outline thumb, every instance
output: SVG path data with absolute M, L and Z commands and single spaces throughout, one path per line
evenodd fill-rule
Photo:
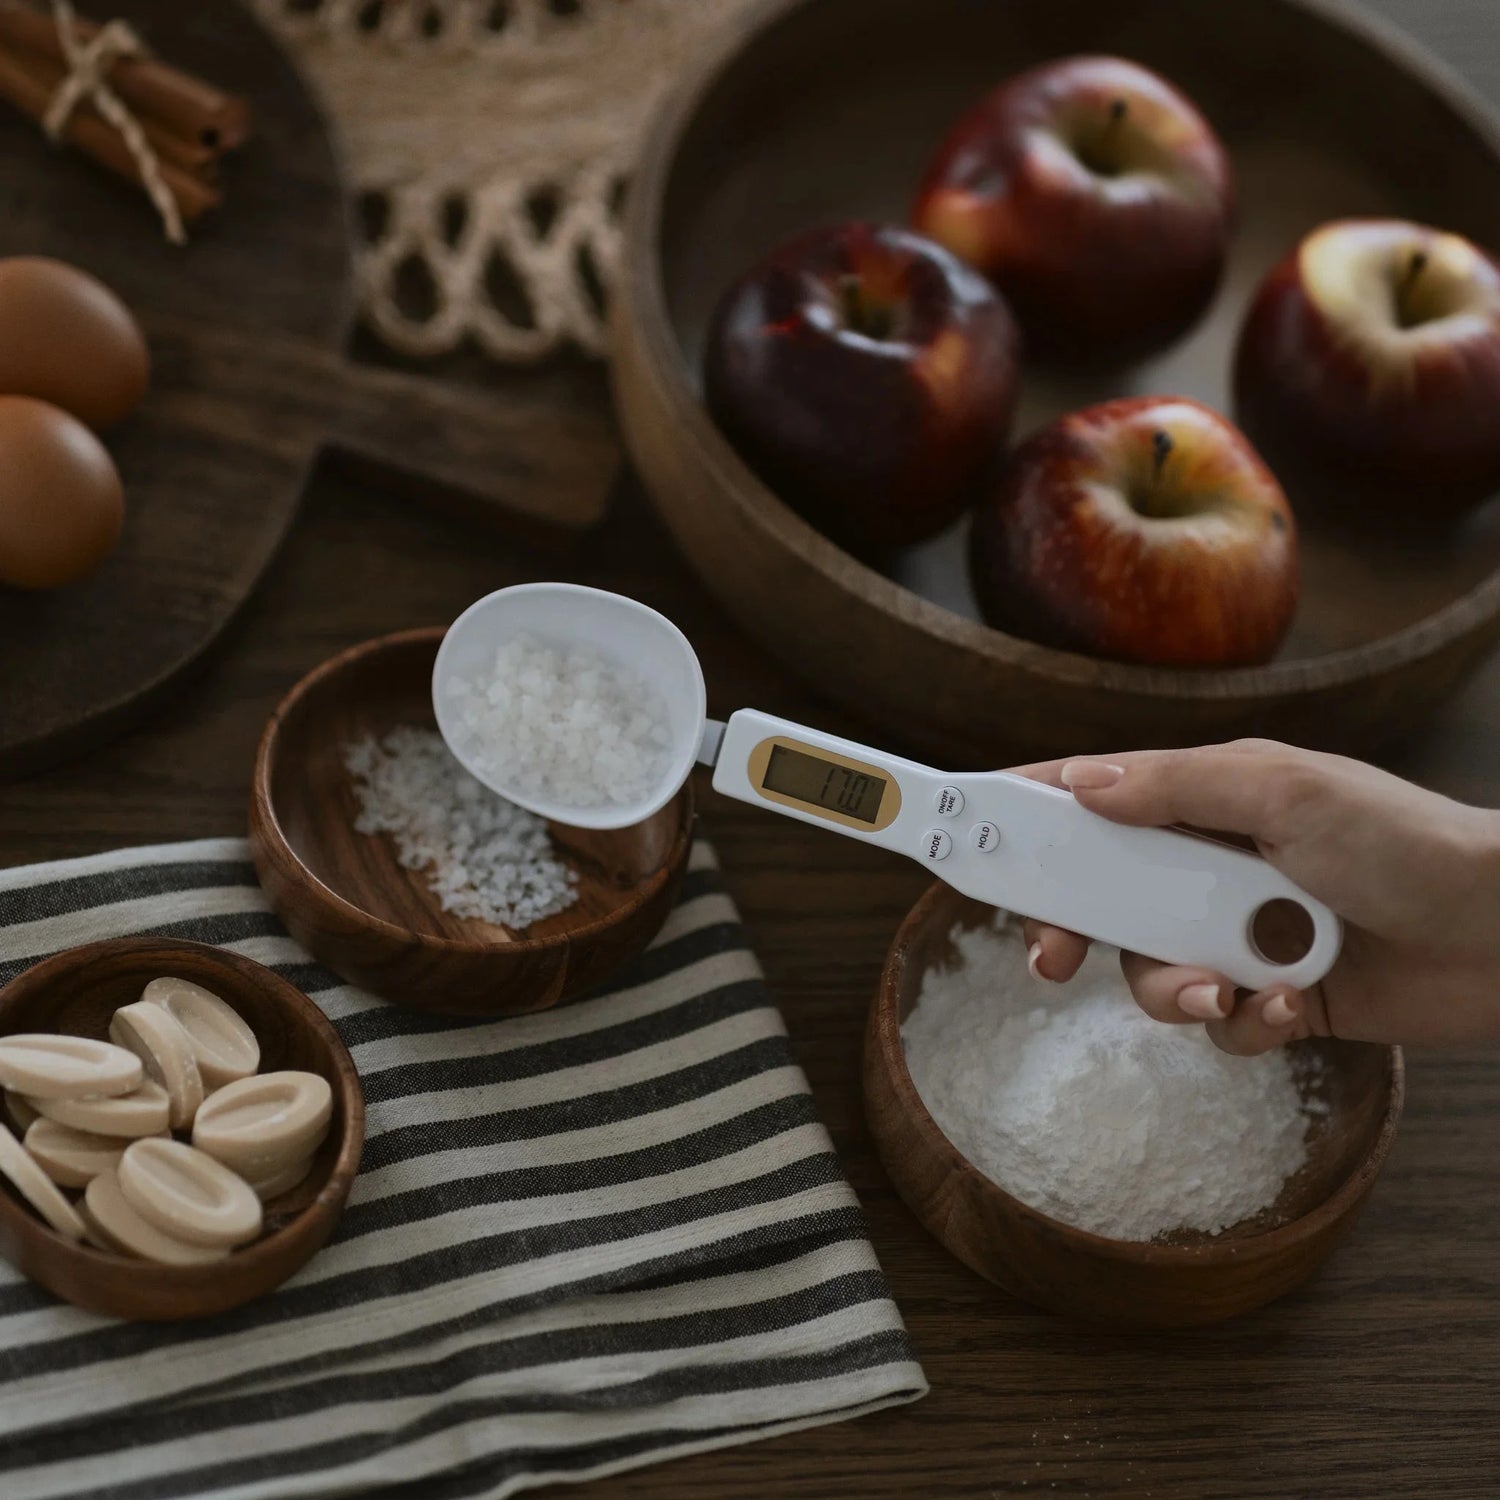
M 1103 760 L 1075 759 L 1061 765 L 1057 780 L 1091 811 L 1122 824 L 1157 826 L 1179 824 L 1247 835 L 1265 847 L 1279 846 L 1288 834 L 1281 811 L 1288 800 L 1277 791 L 1284 771 L 1271 746 L 1261 751 L 1223 745 L 1177 750 L 1136 752 Z

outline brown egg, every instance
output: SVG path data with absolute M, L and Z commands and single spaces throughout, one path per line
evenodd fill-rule
M 30 395 L 62 408 L 98 431 L 126 416 L 143 398 L 149 379 L 149 355 L 143 334 L 123 302 L 98 279 L 64 262 L 38 257 L 0 259 L 0 395 Z
M 74 417 L 52 405 L 25 396 L 0 396 L 0 582 L 28 589 L 54 588 L 76 581 L 94 570 L 115 546 L 124 519 L 121 481 L 111 458 L 95 434 Z

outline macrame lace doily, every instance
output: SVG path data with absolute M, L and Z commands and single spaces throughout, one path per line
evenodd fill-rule
M 617 221 L 629 174 L 651 111 L 691 54 L 749 0 L 255 0 L 258 9 L 303 61 L 340 130 L 359 204 L 365 239 L 359 266 L 363 318 L 386 345 L 414 357 L 444 354 L 471 340 L 493 359 L 511 364 L 536 362 L 569 342 L 595 354 L 605 352 L 603 303 L 618 257 Z

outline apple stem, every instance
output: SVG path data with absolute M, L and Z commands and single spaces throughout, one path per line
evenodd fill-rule
M 1160 481 L 1167 460 L 1174 448 L 1173 440 L 1166 431 L 1159 429 L 1153 433 L 1152 440 L 1153 459 L 1154 463 L 1153 476 L 1156 481 Z
M 852 275 L 846 275 L 840 279 L 840 291 L 845 319 L 849 326 L 857 329 L 861 325 L 863 310 L 859 293 L 859 285 L 858 278 Z
M 1110 102 L 1103 125 L 1097 130 L 1091 130 L 1080 140 L 1075 148 L 1080 159 L 1089 170 L 1102 177 L 1113 177 L 1120 171 L 1120 163 L 1118 159 L 1120 130 L 1129 110 L 1126 98 L 1116 97 Z
M 1410 327 L 1423 320 L 1413 314 L 1410 299 L 1420 278 L 1428 263 L 1428 256 L 1425 251 L 1417 250 L 1412 252 L 1396 292 L 1397 310 L 1401 326 Z
M 840 289 L 845 319 L 848 327 L 877 341 L 887 339 L 891 333 L 893 320 L 888 310 L 878 305 L 871 305 L 861 294 L 861 285 L 858 276 L 849 273 L 841 278 Z

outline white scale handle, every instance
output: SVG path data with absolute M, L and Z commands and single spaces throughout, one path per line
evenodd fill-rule
M 1070 794 L 1006 772 L 947 775 L 916 763 L 753 710 L 740 710 L 725 725 L 713 777 L 717 791 L 910 855 L 967 896 L 1167 963 L 1208 967 L 1255 991 L 1279 982 L 1303 989 L 1324 977 L 1339 953 L 1342 931 L 1338 916 L 1253 853 L 1188 832 L 1116 825 L 1088 811 Z M 1251 925 L 1262 906 L 1274 900 L 1292 901 L 1311 917 L 1314 938 L 1308 951 L 1293 964 L 1269 962 L 1254 945 Z

